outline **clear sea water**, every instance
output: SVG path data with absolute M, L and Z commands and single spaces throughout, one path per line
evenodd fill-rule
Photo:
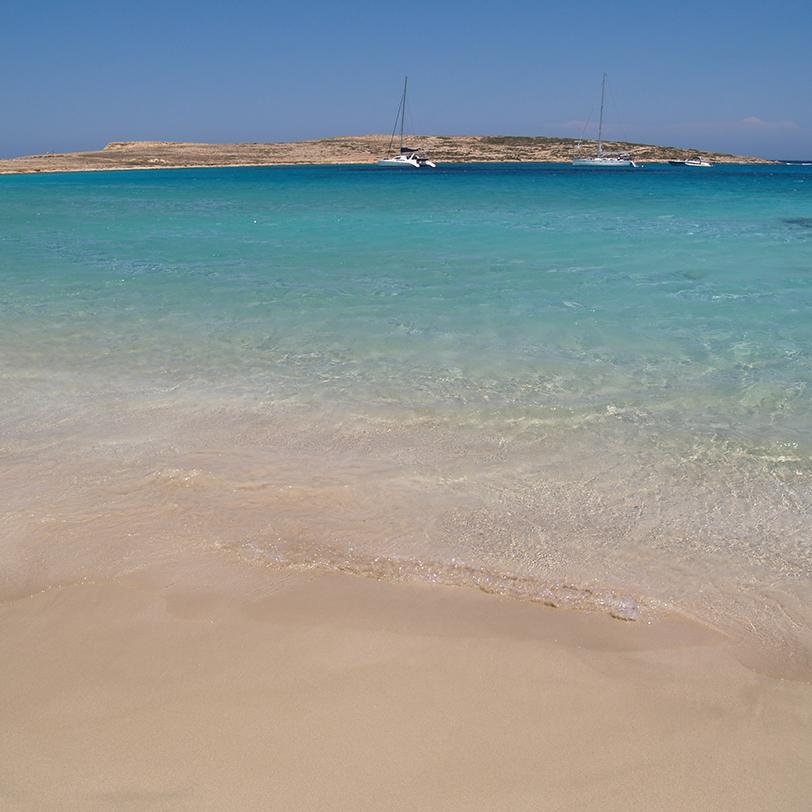
M 651 165 L 634 172 L 538 165 L 459 165 L 410 173 L 367 167 L 254 168 L 0 176 L 0 488 L 6 543 L 0 547 L 0 587 L 11 596 L 76 579 L 112 576 L 194 547 L 280 566 L 324 566 L 387 578 L 424 578 L 646 619 L 664 607 L 682 611 L 808 664 L 812 627 L 812 167 L 732 166 L 693 170 Z

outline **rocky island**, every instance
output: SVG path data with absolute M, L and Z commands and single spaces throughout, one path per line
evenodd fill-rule
M 384 134 L 383 135 L 345 136 L 298 142 L 219 144 L 161 141 L 115 141 L 100 150 L 66 153 L 48 153 L 0 160 L 0 174 L 134 169 L 319 164 L 361 164 L 373 162 L 386 154 L 390 138 Z M 567 162 L 579 154 L 590 154 L 591 143 L 573 139 L 539 136 L 435 136 L 412 137 L 409 142 L 439 162 Z M 692 149 L 621 142 L 604 142 L 607 152 L 627 152 L 638 162 L 657 162 L 686 159 L 699 152 Z M 771 163 L 761 158 L 701 151 L 713 163 Z

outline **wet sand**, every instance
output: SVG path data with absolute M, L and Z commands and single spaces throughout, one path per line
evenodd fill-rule
M 559 610 L 460 588 L 382 582 L 339 574 L 292 573 L 246 564 L 223 552 L 187 554 L 118 579 L 70 583 L 2 604 L 0 614 L 0 808 L 12 809 L 737 809 L 807 810 L 812 784 L 812 685 L 803 680 L 781 679 L 743 665 L 728 640 L 713 630 L 675 616 L 628 623 L 595 613 Z

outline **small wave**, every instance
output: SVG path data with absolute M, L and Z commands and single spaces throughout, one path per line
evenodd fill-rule
M 351 550 L 344 552 L 328 548 L 298 548 L 294 550 L 252 542 L 240 545 L 240 553 L 262 563 L 283 570 L 319 570 L 344 573 L 383 581 L 432 583 L 448 586 L 475 588 L 487 593 L 522 600 L 542 603 L 547 606 L 606 612 L 613 618 L 626 621 L 637 621 L 641 615 L 641 603 L 638 599 L 609 590 L 600 590 L 558 582 L 545 582 L 539 579 L 488 570 L 455 561 L 445 563 L 381 556 L 364 556 Z

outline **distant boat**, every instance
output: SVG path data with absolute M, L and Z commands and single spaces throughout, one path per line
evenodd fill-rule
M 605 94 L 606 73 L 604 73 L 602 83 L 601 100 L 598 135 L 596 153 L 594 157 L 588 158 L 578 158 L 571 161 L 571 166 L 584 167 L 599 167 L 636 168 L 638 165 L 626 154 L 619 154 L 615 155 L 605 154 L 603 148 L 602 134 Z
M 421 168 L 426 167 L 435 168 L 436 164 L 421 154 L 417 148 L 404 146 L 404 132 L 406 108 L 408 76 L 404 80 L 403 91 L 388 149 L 391 154 L 396 131 L 399 125 L 399 152 L 392 157 L 380 159 L 377 164 L 384 167 L 405 168 Z
M 675 166 L 700 167 L 713 167 L 712 163 L 705 159 L 697 156 L 697 157 L 684 160 L 670 160 L 668 164 Z

